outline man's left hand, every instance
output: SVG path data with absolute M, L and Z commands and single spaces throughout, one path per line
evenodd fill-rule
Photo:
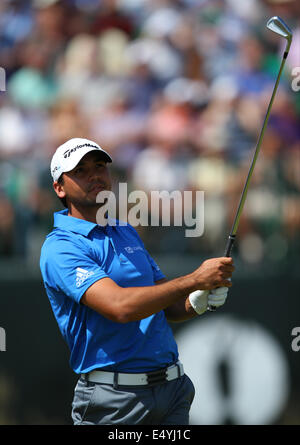
M 208 296 L 208 306 L 220 307 L 220 306 L 224 305 L 225 301 L 226 301 L 229 288 L 227 287 L 222 287 L 218 288 L 211 290 Z

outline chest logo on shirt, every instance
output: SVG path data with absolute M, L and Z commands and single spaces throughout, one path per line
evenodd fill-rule
M 128 246 L 129 247 L 125 247 L 126 252 L 131 254 L 138 250 L 143 251 L 143 248 L 140 246 L 136 246 L 132 247 Z
M 91 270 L 90 272 L 84 269 L 78 267 L 77 269 L 76 267 L 76 287 L 80 287 L 86 279 L 94 274 L 93 270 L 92 272 Z

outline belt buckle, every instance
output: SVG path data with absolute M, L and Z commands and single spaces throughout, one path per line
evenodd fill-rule
M 149 385 L 153 385 L 165 382 L 166 380 L 167 382 L 167 368 L 165 368 L 157 371 L 153 371 L 148 373 L 146 373 L 147 380 L 147 384 Z

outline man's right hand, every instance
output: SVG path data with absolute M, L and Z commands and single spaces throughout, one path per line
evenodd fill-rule
M 233 259 L 230 257 L 220 257 L 206 260 L 202 263 L 200 267 L 193 272 L 192 275 L 196 282 L 197 289 L 208 290 L 220 287 L 231 287 L 232 283 L 230 280 L 235 269 L 233 263 Z

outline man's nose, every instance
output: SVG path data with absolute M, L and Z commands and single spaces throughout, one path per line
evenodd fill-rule
M 91 166 L 88 171 L 88 180 L 91 181 L 95 180 L 97 178 L 101 178 L 101 175 L 98 168 L 95 166 Z

